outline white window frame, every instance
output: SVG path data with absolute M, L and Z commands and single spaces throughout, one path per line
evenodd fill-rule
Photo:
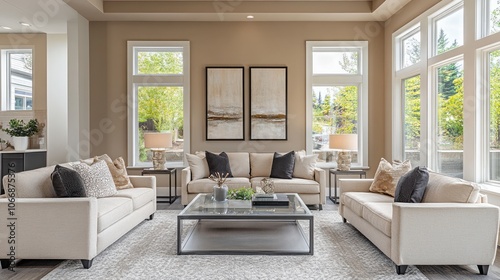
M 183 133 L 184 141 L 183 150 L 185 154 L 190 152 L 190 41 L 127 41 L 127 56 L 128 60 L 127 71 L 128 118 L 128 165 L 136 167 L 152 167 L 152 162 L 145 163 L 139 162 L 138 131 L 138 109 L 137 90 L 139 86 L 176 86 L 183 87 Z M 137 62 L 135 53 L 142 48 L 153 48 L 149 50 L 154 50 L 155 47 L 162 50 L 169 47 L 182 48 L 183 54 L 183 74 L 135 74 Z M 185 158 L 182 162 L 166 162 L 168 168 L 186 166 Z
M 313 102 L 312 97 L 312 88 L 317 85 L 322 86 L 335 86 L 356 85 L 358 88 L 358 121 L 357 125 L 358 139 L 358 162 L 353 166 L 368 166 L 368 41 L 306 41 L 306 140 L 306 150 L 307 154 L 312 154 L 313 148 L 312 133 L 313 113 L 312 106 Z M 330 47 L 336 50 L 343 50 L 350 51 L 354 48 L 360 49 L 360 56 L 358 62 L 358 74 L 321 74 L 313 75 L 313 60 L 312 56 L 314 47 Z M 327 163 L 319 163 L 318 166 L 328 168 L 336 166 L 336 162 L 331 162 Z
M 0 77 L 1 107 L 1 111 L 27 111 L 34 110 L 35 74 L 35 63 L 34 59 L 35 55 L 34 46 L 24 46 L 21 48 L 13 49 L 12 47 L 0 46 Z M 15 98 L 16 94 L 12 91 L 11 78 L 11 69 L 10 62 L 8 56 L 15 53 L 24 53 L 30 51 L 33 59 L 32 64 L 31 82 L 31 87 L 32 109 L 23 109 L 15 110 Z M 27 88 L 21 86 L 20 88 L 25 89 Z M 26 100 L 24 100 L 24 105 L 26 104 Z M 26 97 L 23 94 L 22 97 Z

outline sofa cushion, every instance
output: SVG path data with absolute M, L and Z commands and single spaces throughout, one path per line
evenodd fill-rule
M 105 197 L 97 199 L 98 209 L 98 232 L 101 232 L 121 219 L 133 212 L 133 203 L 132 199 L 123 197 Z
M 362 214 L 362 218 L 364 219 L 387 236 L 391 237 L 392 208 L 392 202 L 381 203 L 377 202 L 368 202 L 363 207 Z
M 206 160 L 204 152 L 202 153 L 204 154 L 198 153 L 194 154 L 196 155 L 189 154 L 185 154 L 187 160 L 191 171 L 191 180 L 195 180 L 203 178 L 207 178 L 210 174 L 209 173 L 209 169 L 207 160 Z
M 398 182 L 395 193 L 394 202 L 404 202 L 419 203 L 422 199 L 429 180 L 429 174 L 426 168 L 418 166 L 413 169 L 402 176 Z
M 249 153 L 245 152 L 233 152 L 231 153 L 227 153 L 227 154 L 229 161 L 231 172 L 234 178 L 235 177 L 244 177 L 249 178 L 250 176 L 250 162 Z
M 382 158 L 375 174 L 374 179 L 369 189 L 372 192 L 377 192 L 389 195 L 394 196 L 395 191 L 398 180 L 403 175 L 407 172 L 411 170 L 411 164 L 409 160 L 402 162 L 394 161 L 392 165 L 388 161 Z
M 53 186 L 52 181 L 50 177 L 56 165 L 45 167 L 32 170 L 15 173 L 15 182 L 10 183 L 8 182 L 9 176 L 7 175 L 2 178 L 5 193 L 9 193 L 8 189 L 10 185 L 14 185 L 16 198 L 52 198 L 57 197 L 56 193 Z
M 124 197 L 132 199 L 133 203 L 134 210 L 138 209 L 150 202 L 155 200 L 155 198 L 156 194 L 152 188 L 132 188 L 130 189 L 126 189 L 118 190 L 116 195 L 113 197 Z
M 294 178 L 300 178 L 314 180 L 314 169 L 316 165 L 318 154 L 311 155 L 307 155 L 299 154 L 297 151 L 295 154 L 295 161 L 293 175 Z
M 100 155 L 102 156 L 95 157 L 94 162 L 99 161 L 97 160 L 102 160 L 106 163 L 111 174 L 113 179 L 113 181 L 117 190 L 122 189 L 133 188 L 133 186 L 129 179 L 125 163 L 122 157 L 119 157 L 113 160 L 106 154 Z
M 78 173 L 74 170 L 58 165 L 57 164 L 51 175 L 51 179 L 53 184 L 54 189 L 58 197 L 86 197 L 86 193 L 84 184 L 82 179 Z
M 250 153 L 250 165 L 251 177 L 269 177 L 271 173 L 271 170 L 273 161 L 274 153 Z
M 342 194 L 340 198 L 342 204 L 346 207 L 350 209 L 356 214 L 361 217 L 364 204 L 369 203 L 393 203 L 393 198 L 389 196 L 377 193 L 365 192 L 347 192 Z
M 188 183 L 187 188 L 188 193 L 209 193 L 213 192 L 213 188 L 216 183 L 208 178 L 196 180 Z M 250 182 L 248 178 L 240 177 L 234 177 L 232 178 L 228 178 L 224 184 L 228 186 L 229 190 L 230 189 L 245 187 L 250 187 Z
M 274 193 L 297 193 L 306 194 L 304 193 L 316 194 L 320 193 L 320 188 L 319 184 L 315 181 L 311 180 L 296 178 L 291 179 L 286 179 L 272 178 L 274 185 Z M 257 188 L 255 187 L 260 187 L 260 183 L 262 179 L 267 177 L 254 177 L 250 179 L 253 190 Z
M 277 178 L 288 179 L 292 179 L 294 167 L 295 157 L 295 153 L 296 152 L 292 151 L 291 152 L 284 154 L 274 153 L 273 160 L 270 177 Z
M 423 197 L 422 202 L 449 202 L 470 203 L 474 203 L 478 201 L 480 189 L 479 185 L 475 183 L 433 172 L 429 172 L 429 182 Z
M 205 153 L 209 168 L 209 175 L 213 175 L 217 173 L 224 174 L 230 174 L 226 177 L 233 177 L 232 173 L 231 175 L 231 170 L 228 156 L 225 152 L 221 152 L 219 155 L 206 151 Z
M 73 167 L 78 173 L 82 178 L 85 186 L 86 192 L 88 197 L 106 197 L 114 195 L 117 191 L 111 174 L 108 168 L 106 163 L 103 161 L 98 161 L 91 165 L 84 163 L 75 164 Z

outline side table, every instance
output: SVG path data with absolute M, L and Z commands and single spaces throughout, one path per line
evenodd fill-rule
M 362 177 L 366 178 L 366 170 L 364 169 L 353 169 L 346 171 L 344 171 L 336 169 L 330 169 L 329 172 L 329 198 L 333 203 L 337 204 L 339 198 L 337 194 L 337 175 L 359 175 L 359 178 L 363 178 Z M 331 179 L 332 173 L 334 176 L 334 195 L 332 198 L 332 184 Z
M 176 185 L 177 179 L 177 169 L 175 168 L 171 168 L 160 170 L 155 169 L 151 168 L 146 168 L 148 169 L 143 169 L 141 174 L 142 176 L 147 175 L 159 175 L 157 174 L 165 175 L 169 175 L 169 196 L 157 196 L 157 198 L 166 198 L 169 200 L 157 200 L 157 203 L 167 203 L 171 204 L 178 198 L 177 193 L 177 189 Z M 172 187 L 174 187 L 174 196 L 172 196 Z M 173 184 L 172 182 L 172 178 L 174 178 Z

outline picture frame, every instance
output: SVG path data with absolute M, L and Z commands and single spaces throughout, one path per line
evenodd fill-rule
M 245 136 L 244 103 L 244 67 L 240 66 L 232 66 L 228 67 L 220 66 L 208 66 L 206 69 L 206 140 L 244 140 Z
M 264 67 L 249 67 L 250 77 L 250 140 L 287 140 L 287 113 L 288 108 L 287 103 L 287 93 L 288 87 L 287 74 L 288 68 L 284 66 L 275 67 L 268 66 Z

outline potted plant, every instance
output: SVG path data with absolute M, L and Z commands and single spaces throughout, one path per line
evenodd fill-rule
M 29 137 L 34 135 L 39 132 L 39 124 L 37 119 L 30 119 L 27 124 L 22 120 L 14 119 L 9 120 L 9 128 L 1 129 L 11 136 L 15 151 L 16 150 L 26 150 L 28 147 Z

